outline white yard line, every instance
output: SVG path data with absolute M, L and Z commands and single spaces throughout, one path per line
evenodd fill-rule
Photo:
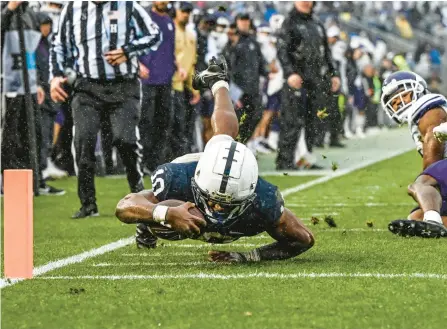
M 134 237 L 130 237 L 128 238 L 122 239 L 100 247 L 92 249 L 83 253 L 62 259 L 48 263 L 42 266 L 37 267 L 33 269 L 33 276 L 36 277 L 59 268 L 61 268 L 73 264 L 82 262 L 87 259 L 101 255 L 118 249 L 126 246 L 135 242 Z M 0 289 L 9 286 L 13 285 L 24 280 L 25 279 L 14 279 L 10 280 L 6 279 L 0 279 Z
M 82 262 L 90 258 L 98 256 L 107 253 L 134 243 L 134 236 L 128 238 L 119 240 L 103 246 L 95 248 L 83 253 L 51 262 L 33 269 L 33 276 L 37 277 L 54 270 L 73 264 Z M 402 154 L 410 150 L 407 146 L 406 148 L 387 154 L 384 151 L 384 155 L 359 164 L 347 169 L 335 171 L 330 175 L 318 178 L 291 188 L 285 189 L 282 193 L 284 197 L 331 180 L 348 174 L 359 169 L 361 169 L 379 162 Z M 13 285 L 24 280 L 25 279 L 0 279 L 0 289 Z M 195 248 L 203 248 L 205 245 L 191 245 Z M 253 244 L 246 244 L 248 245 L 257 246 Z
M 88 275 L 84 276 L 49 276 L 39 277 L 35 279 L 50 280 L 143 280 L 186 279 L 218 279 L 222 280 L 237 279 L 264 278 L 283 279 L 317 278 L 365 278 L 388 279 L 394 279 L 398 278 L 409 279 L 432 279 L 447 280 L 447 274 L 417 273 L 399 273 L 395 274 L 391 273 L 308 273 L 304 272 L 287 274 L 281 273 L 255 272 L 256 273 L 236 274 L 221 274 L 199 273 L 193 274 L 163 275 L 122 275 L 92 276 Z
M 318 207 L 319 209 L 334 208 L 357 207 L 381 207 L 402 206 L 416 206 L 416 204 L 407 202 L 405 203 L 331 203 L 333 204 L 324 202 L 320 203 L 308 203 L 302 202 L 304 203 L 287 203 L 287 207 L 292 207 L 307 208 Z

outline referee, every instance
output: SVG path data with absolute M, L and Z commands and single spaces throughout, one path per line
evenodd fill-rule
M 68 98 L 67 89 L 68 79 L 63 75 L 67 68 L 77 71 L 77 78 L 73 85 L 72 106 L 74 125 L 73 129 L 74 147 L 74 155 L 78 179 L 78 194 L 82 207 L 71 217 L 76 219 L 99 215 L 96 202 L 94 178 L 95 172 L 95 147 L 100 124 L 105 120 L 109 121 L 113 136 L 113 144 L 117 149 L 126 168 L 128 182 L 132 193 L 144 190 L 140 165 L 140 151 L 138 127 L 140 116 L 140 83 L 138 79 L 138 66 L 137 57 L 156 49 L 161 41 L 161 34 L 158 27 L 142 7 L 134 1 L 73 1 L 66 5 L 61 14 L 58 30 L 53 43 L 50 60 L 51 97 L 56 102 L 63 102 Z

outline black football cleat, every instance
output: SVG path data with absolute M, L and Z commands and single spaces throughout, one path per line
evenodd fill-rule
M 151 233 L 146 225 L 142 223 L 141 223 L 137 225 L 135 238 L 136 236 L 136 244 L 139 249 L 145 249 L 143 248 L 151 249 L 156 248 L 158 238 Z
M 211 89 L 214 83 L 221 80 L 229 82 L 228 73 L 228 67 L 225 58 L 221 55 L 217 60 L 214 56 L 211 60 L 207 69 L 201 72 L 196 73 L 193 79 L 193 83 L 192 84 L 194 89 L 199 90 L 207 89 Z
M 395 220 L 388 225 L 388 230 L 394 234 L 401 236 L 410 237 L 434 238 L 438 238 L 447 237 L 447 228 L 443 225 L 436 222 L 430 221 L 401 220 Z
M 81 207 L 79 211 L 78 211 L 70 218 L 75 219 L 81 219 L 91 217 L 98 217 L 99 215 L 98 209 L 96 205 L 94 204 L 90 205 Z

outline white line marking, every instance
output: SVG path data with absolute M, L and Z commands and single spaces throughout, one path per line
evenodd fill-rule
M 161 257 L 184 256 L 197 256 L 197 253 L 192 252 L 188 252 L 168 253 L 158 253 L 156 252 L 152 253 L 148 252 L 150 253 L 130 253 L 122 254 L 119 256 L 130 257 Z
M 290 171 L 284 170 L 286 171 L 264 171 L 259 173 L 259 176 L 263 177 L 266 176 L 299 176 L 303 177 L 310 176 L 316 176 L 329 175 L 333 173 L 333 171 L 331 170 L 312 170 L 294 171 Z
M 218 244 L 212 244 L 208 243 L 202 244 L 187 244 L 179 243 L 175 244 L 167 243 L 162 244 L 164 245 L 156 246 L 162 248 L 166 247 L 187 248 L 195 248 L 199 249 L 206 248 L 221 248 L 229 246 L 232 247 L 258 247 L 263 246 L 259 244 L 247 243 L 238 243 L 234 242 L 236 243 Z
M 300 203 L 287 203 L 287 206 L 304 208 L 319 207 L 320 209 L 333 208 L 337 208 L 342 207 L 340 208 L 349 207 L 378 207 L 405 206 L 418 206 L 414 203 L 359 203 L 332 203 L 334 204 L 326 203 L 315 203 L 315 201 L 311 202 L 313 203 L 308 203 L 304 202 Z
M 338 170 L 327 176 L 324 176 L 319 178 L 299 185 L 291 188 L 286 189 L 281 193 L 285 197 L 289 195 L 303 190 L 314 186 L 328 181 L 338 177 L 346 175 L 355 171 L 369 166 L 384 160 L 397 156 L 414 149 L 414 146 L 411 147 L 407 147 L 403 149 L 395 151 L 375 159 L 373 159 L 360 163 L 349 168 L 345 169 Z
M 45 265 L 38 267 L 33 270 L 33 276 L 38 276 L 62 267 L 81 262 L 87 259 L 104 254 L 131 244 L 135 241 L 133 236 L 126 239 L 122 239 L 77 255 L 51 262 Z M 379 162 L 402 154 L 414 148 L 415 147 L 411 146 L 385 155 L 359 164 L 347 169 L 339 170 L 327 176 L 321 177 L 285 190 L 282 193 L 284 197 L 328 181 L 341 176 L 346 175 L 356 170 L 361 169 Z M 13 285 L 24 280 L 25 279 L 0 279 L 0 289 Z
M 188 266 L 207 265 L 211 264 L 215 265 L 216 263 L 201 261 L 197 261 L 195 262 L 171 262 L 165 263 L 167 262 L 159 263 L 160 262 L 154 263 L 102 263 L 94 264 L 91 266 L 96 267 L 116 267 L 137 266 Z
M 61 268 L 73 264 L 82 262 L 87 259 L 110 252 L 128 245 L 134 243 L 134 237 L 130 237 L 128 238 L 119 240 L 103 246 L 82 253 L 77 255 L 55 261 L 48 263 L 45 265 L 37 267 L 33 269 L 33 276 L 36 277 L 59 268 Z M 0 289 L 17 283 L 22 281 L 25 279 L 14 279 L 10 280 L 6 279 L 0 279 Z
M 365 228 L 354 228 L 350 229 L 336 228 L 329 228 L 321 231 L 317 231 L 315 229 L 314 232 L 319 233 L 323 233 L 330 232 L 328 233 L 339 232 L 388 232 L 388 230 L 387 229 L 383 229 Z
M 190 274 L 168 275 L 119 275 L 97 276 L 49 276 L 39 277 L 35 279 L 52 280 L 148 280 L 179 279 L 219 279 L 223 280 L 236 279 L 265 278 L 293 279 L 308 278 L 365 278 L 388 279 L 402 278 L 415 279 L 434 279 L 447 280 L 447 274 L 415 273 L 400 273 L 396 274 L 388 273 L 308 273 L 304 272 L 288 274 L 278 273 L 256 272 L 258 273 L 236 274 L 218 274 L 202 273 Z

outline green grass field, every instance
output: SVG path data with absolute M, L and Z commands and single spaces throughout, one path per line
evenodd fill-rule
M 241 239 L 230 245 L 214 246 L 189 240 L 177 243 L 163 242 L 155 250 L 138 250 L 133 243 L 116 250 L 69 265 L 2 289 L 1 328 L 312 328 L 445 328 L 447 322 L 446 303 L 447 299 L 446 240 L 401 239 L 386 231 L 389 220 L 405 217 L 415 203 L 406 195 L 406 187 L 420 169 L 420 160 L 414 151 L 331 180 L 302 191 L 286 196 L 286 204 L 311 227 L 316 237 L 315 248 L 292 260 L 241 265 L 218 265 L 205 261 L 209 249 L 247 250 L 273 241 L 266 235 Z M 128 192 L 125 179 L 96 179 L 101 218 L 74 221 L 68 218 L 78 207 L 74 179 L 68 179 L 53 184 L 68 190 L 67 195 L 60 197 L 40 197 L 35 200 L 35 267 L 133 236 L 135 227 L 122 224 L 113 216 L 114 207 L 119 199 Z M 299 185 L 316 177 L 279 176 L 266 178 L 284 189 Z M 332 215 L 338 227 L 330 228 L 323 220 L 324 215 Z M 319 225 L 312 225 L 309 219 L 312 215 L 321 219 Z M 368 220 L 373 222 L 372 228 L 365 225 Z

